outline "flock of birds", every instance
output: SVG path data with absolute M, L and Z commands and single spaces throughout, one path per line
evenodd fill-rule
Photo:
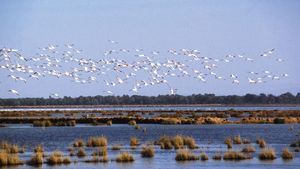
M 92 83 L 101 83 L 108 89 L 101 92 L 107 95 L 114 95 L 114 87 L 126 84 L 132 86 L 129 91 L 137 95 L 141 89 L 150 86 L 154 86 L 165 85 L 168 89 L 168 94 L 173 95 L 179 91 L 172 84 L 171 78 L 177 78 L 177 80 L 184 78 L 192 78 L 202 83 L 206 83 L 212 79 L 229 81 L 232 85 L 239 85 L 244 78 L 250 84 L 254 84 L 265 83 L 271 80 L 279 80 L 290 75 L 286 73 L 276 74 L 269 70 L 265 70 L 257 72 L 253 71 L 247 72 L 247 76 L 241 77 L 236 73 L 221 76 L 217 71 L 220 66 L 237 60 L 249 63 L 253 63 L 259 60 L 242 55 L 227 55 L 221 59 L 203 56 L 201 55 L 199 50 L 193 49 L 170 49 L 164 52 L 158 51 L 146 51 L 143 49 L 126 49 L 118 48 L 119 44 L 117 41 L 109 40 L 108 43 L 111 43 L 116 49 L 109 50 L 104 52 L 101 59 L 95 59 L 84 56 L 83 51 L 75 47 L 75 44 L 65 44 L 62 46 L 51 44 L 43 48 L 39 48 L 39 52 L 35 56 L 27 57 L 23 56 L 20 50 L 6 47 L 0 49 L 0 71 L 7 71 L 7 78 L 15 82 L 27 84 L 28 82 L 48 77 L 54 77 L 58 79 L 68 79 L 72 82 L 84 85 Z M 268 57 L 273 59 L 277 62 L 284 62 L 284 59 L 272 57 L 275 49 L 271 49 L 262 53 L 259 57 Z M 9 89 L 8 92 L 14 95 L 22 95 L 17 89 Z M 55 98 L 60 97 L 59 93 L 53 92 L 48 95 Z

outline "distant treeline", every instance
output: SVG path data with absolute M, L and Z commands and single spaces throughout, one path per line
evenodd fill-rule
M 169 95 L 147 96 L 140 96 L 136 95 L 130 96 L 126 95 L 120 96 L 93 96 L 84 97 L 82 96 L 74 98 L 70 97 L 58 98 L 29 98 L 7 99 L 0 99 L 0 106 L 31 106 L 54 105 L 142 105 L 146 104 L 150 105 L 163 104 L 300 104 L 300 92 L 296 95 L 289 93 L 285 93 L 278 96 L 262 94 L 257 95 L 253 94 L 247 94 L 243 96 L 232 95 L 224 96 L 217 96 L 213 94 L 194 94 L 189 96 L 175 95 Z

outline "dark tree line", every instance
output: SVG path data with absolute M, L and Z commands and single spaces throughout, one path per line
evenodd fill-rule
M 52 105 L 131 105 L 154 104 L 300 104 L 300 92 L 296 95 L 289 93 L 285 93 L 277 96 L 262 94 L 257 95 L 253 94 L 247 94 L 243 96 L 234 95 L 222 96 L 217 96 L 213 94 L 200 94 L 187 96 L 177 95 L 169 95 L 147 96 L 140 96 L 136 95 L 130 96 L 126 95 L 120 96 L 90 96 L 84 97 L 82 96 L 74 98 L 70 97 L 58 98 L 29 98 L 7 99 L 0 99 L 0 106 L 29 106 Z

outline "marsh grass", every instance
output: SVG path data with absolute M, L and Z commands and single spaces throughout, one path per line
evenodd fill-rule
M 83 140 L 82 139 L 78 139 L 74 141 L 73 146 L 74 147 L 83 147 L 85 144 Z
M 37 145 L 39 146 L 35 147 L 34 152 L 37 153 L 43 153 L 44 152 L 43 147 L 42 145 Z
M 244 153 L 252 153 L 256 151 L 255 147 L 254 147 L 250 145 L 247 146 L 242 149 L 243 154 Z
M 85 150 L 82 148 L 80 148 L 77 153 L 77 155 L 76 153 L 77 157 L 85 157 L 86 155 Z
M 131 147 L 135 147 L 139 145 L 139 141 L 138 141 L 137 137 L 132 137 L 130 140 L 130 145 Z
M 111 126 L 112 124 L 112 120 L 109 120 L 106 122 L 107 126 Z
M 220 153 L 216 153 L 218 154 L 213 155 L 212 159 L 215 160 L 221 160 L 222 159 L 222 155 Z
M 134 160 L 133 155 L 128 152 L 123 152 L 119 154 L 116 159 L 117 162 L 123 162 L 121 163 L 126 162 L 133 162 Z
M 187 137 L 183 137 L 184 142 L 184 146 L 185 145 L 190 149 L 195 149 L 199 147 L 197 146 L 195 141 L 193 137 L 189 136 L 185 136 Z
M 175 136 L 174 136 L 172 140 L 171 139 L 172 144 L 176 150 L 177 149 L 183 148 L 184 144 L 184 140 L 182 136 L 181 135 L 177 135 Z
M 228 149 L 231 149 L 232 147 L 232 139 L 229 137 L 227 137 L 224 142 L 227 146 Z
M 236 144 L 242 144 L 242 137 L 241 139 L 240 135 L 236 136 L 233 138 L 233 143 Z
M 135 126 L 137 124 L 135 120 L 131 120 L 127 123 L 130 125 Z
M 38 166 L 43 164 L 43 153 L 37 152 L 39 153 L 35 153 L 35 154 L 31 156 L 30 160 L 28 162 L 29 165 Z
M 286 160 L 290 160 L 294 158 L 294 154 L 287 148 L 284 148 L 281 155 L 282 159 Z
M 224 153 L 223 159 L 226 160 L 240 160 L 251 159 L 251 157 L 241 152 L 233 151 L 228 151 Z
M 97 150 L 92 153 L 92 156 L 107 156 L 108 152 L 107 151 L 107 147 L 99 147 Z
M 64 157 L 62 152 L 58 151 L 54 151 L 49 157 L 47 160 L 47 164 L 52 165 L 68 164 L 72 163 L 71 162 L 71 161 L 69 157 Z
M 265 148 L 266 147 L 266 143 L 264 139 L 259 139 L 255 142 L 259 145 L 260 148 Z
M 274 149 L 269 148 L 265 148 L 264 150 L 263 148 L 259 154 L 259 159 L 262 160 L 272 160 L 276 159 L 276 154 Z
M 190 151 L 185 149 L 181 149 L 177 151 L 175 159 L 177 161 L 188 161 L 199 160 L 199 157 L 195 155 Z
M 5 166 L 18 165 L 22 165 L 23 163 L 20 159 L 18 155 L 16 154 L 12 154 L 8 153 L 5 151 L 1 151 L 0 154 L 0 166 Z
M 122 149 L 122 145 L 118 144 L 117 145 L 113 145 L 111 149 L 114 150 L 121 150 Z
M 150 158 L 154 157 L 155 151 L 153 147 L 151 146 L 147 146 L 149 147 L 144 146 L 142 149 L 141 154 L 142 157 L 146 158 Z
M 208 154 L 205 154 L 204 152 L 200 154 L 200 157 L 201 161 L 207 161 L 209 159 L 207 155 Z
M 102 137 L 90 137 L 87 142 L 86 145 L 89 147 L 100 147 L 107 146 L 107 138 L 104 136 L 100 136 Z
M 98 156 L 92 156 L 92 159 L 86 160 L 84 161 L 87 163 L 107 163 L 109 160 L 107 156 L 100 157 Z

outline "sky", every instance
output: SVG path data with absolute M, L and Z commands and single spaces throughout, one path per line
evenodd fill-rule
M 252 85 L 244 81 L 237 86 L 227 81 L 218 81 L 213 79 L 206 83 L 200 83 L 190 78 L 170 79 L 171 83 L 178 89 L 178 93 L 183 95 L 211 93 L 218 95 L 229 95 L 233 94 L 242 95 L 249 93 L 257 94 L 262 93 L 278 95 L 287 92 L 295 93 L 300 92 L 299 58 L 300 30 L 300 1 L 294 0 L 172 0 L 130 0 L 126 1 L 120 0 L 99 1 L 89 0 L 29 0 L 25 1 L 9 0 L 1 0 L 0 5 L 0 48 L 5 47 L 18 48 L 27 58 L 35 55 L 41 47 L 51 44 L 57 44 L 61 46 L 66 43 L 72 43 L 82 50 L 85 57 L 96 59 L 102 58 L 105 51 L 114 48 L 141 48 L 147 51 L 166 51 L 170 49 L 196 49 L 200 51 L 202 56 L 222 58 L 229 54 L 243 54 L 256 60 L 255 64 L 246 64 L 238 62 L 225 66 L 220 65 L 217 72 L 222 75 L 238 72 L 247 80 L 248 74 L 242 72 L 270 70 L 279 74 L 286 73 L 290 76 L 280 80 L 271 80 L 267 83 Z M 7 71 L 0 68 L 0 98 L 29 97 L 47 97 L 52 93 L 57 93 L 61 96 L 84 96 L 105 95 L 102 90 L 108 90 L 106 86 L 98 84 L 89 84 L 85 85 L 75 84 L 68 80 L 53 78 L 48 78 L 27 82 L 26 84 L 9 80 Z M 140 90 L 140 95 L 147 95 L 169 94 L 166 86 L 156 86 Z M 260 54 L 275 47 L 274 60 L 262 58 Z M 128 90 L 128 86 L 115 88 L 115 95 L 131 94 Z M 22 95 L 18 96 L 6 92 L 10 89 L 17 89 Z M 283 63 L 274 62 L 275 57 L 284 59 Z M 107 43 L 110 39 L 118 41 L 118 45 Z M 126 56 L 129 61 L 132 56 Z

